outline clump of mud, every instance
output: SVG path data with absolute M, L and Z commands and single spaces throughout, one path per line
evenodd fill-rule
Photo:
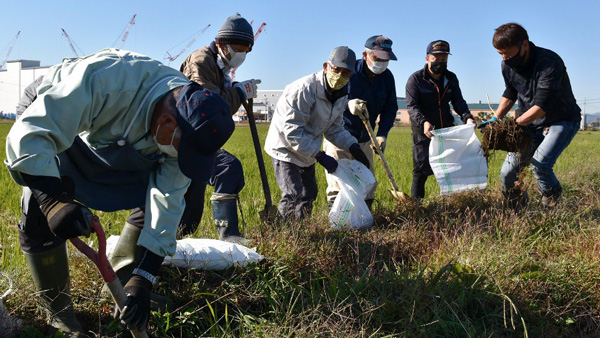
M 483 134 L 481 142 L 484 155 L 486 158 L 490 156 L 493 150 L 503 150 L 509 152 L 516 152 L 521 153 L 527 149 L 531 142 L 530 134 L 525 127 L 517 124 L 514 119 L 508 119 L 506 120 L 500 120 L 494 123 L 487 125 L 483 130 Z

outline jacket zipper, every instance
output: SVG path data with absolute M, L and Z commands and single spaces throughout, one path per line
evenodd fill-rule
M 447 91 L 449 86 L 446 87 L 443 94 L 440 97 L 440 93 L 439 88 L 435 82 L 429 80 L 424 78 L 424 80 L 428 82 L 429 83 L 434 85 L 437 91 L 438 95 L 438 107 L 440 118 L 441 128 L 444 128 L 442 115 L 441 106 L 441 100 L 445 95 Z

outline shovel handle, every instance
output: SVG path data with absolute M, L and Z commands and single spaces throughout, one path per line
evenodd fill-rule
M 71 243 L 86 256 L 96 265 L 118 308 L 122 310 L 126 300 L 126 295 L 120 280 L 116 276 L 115 272 L 110 264 L 106 255 L 106 237 L 101 225 L 98 217 L 94 215 L 91 221 L 92 230 L 95 232 L 98 238 L 99 245 L 99 249 L 97 252 L 77 237 L 70 239 Z M 136 329 L 130 331 L 133 337 L 138 338 L 148 338 L 148 335 L 146 331 L 140 331 Z
M 374 133 L 368 119 L 362 114 L 359 115 L 366 127 L 372 143 L 375 147 L 374 151 L 378 154 L 381 161 L 384 166 L 387 175 L 392 185 L 393 190 L 395 193 L 399 193 L 399 189 L 393 176 L 390 168 L 382 152 L 379 144 L 374 135 Z M 366 116 L 368 116 L 368 111 L 366 107 L 365 108 Z
M 255 151 L 257 159 L 263 190 L 265 197 L 266 205 L 265 209 L 269 210 L 272 205 L 271 195 L 263 157 L 262 150 L 261 146 L 254 116 L 253 111 L 253 100 L 252 98 L 242 103 L 247 113 L 252 137 Z

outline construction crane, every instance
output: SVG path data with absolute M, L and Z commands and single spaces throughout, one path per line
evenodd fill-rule
M 67 40 L 72 51 L 75 55 L 76 57 L 80 57 L 79 56 L 75 47 L 76 45 L 77 49 L 82 53 L 80 54 L 85 54 L 74 42 L 63 28 L 61 28 L 63 35 Z
M 262 32 L 264 28 L 266 25 L 267 24 L 263 22 L 259 27 L 254 36 L 254 41 L 256 41 L 258 37 Z M 233 68 L 231 72 L 231 80 L 233 81 L 235 78 L 235 72 L 237 68 Z
M 198 37 L 200 37 L 211 25 L 209 24 L 202 30 L 196 34 L 194 36 L 192 40 L 177 54 L 175 56 L 171 56 L 171 55 L 168 50 L 164 59 L 168 59 L 169 60 L 169 64 L 183 54 L 188 48 L 194 44 Z M 175 47 L 171 48 L 172 49 Z
M 135 24 L 135 19 L 137 14 L 134 14 L 133 16 L 126 27 L 122 33 L 122 37 L 121 42 L 118 48 L 121 49 L 127 38 L 130 30 L 131 26 Z
M 0 69 L 2 69 L 6 63 L 7 60 L 12 50 L 14 45 L 20 34 L 20 31 L 18 31 L 18 32 L 14 38 L 12 40 L 8 48 L 8 50 L 0 65 Z

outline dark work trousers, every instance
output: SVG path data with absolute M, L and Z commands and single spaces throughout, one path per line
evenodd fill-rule
M 318 188 L 316 180 L 315 168 L 314 164 L 308 167 L 301 167 L 292 163 L 273 159 L 273 165 L 276 179 L 282 192 L 282 197 L 279 203 L 279 213 L 286 219 L 294 217 L 297 220 L 301 220 L 311 215 L 314 200 L 316 199 L 318 192 Z
M 213 171 L 209 179 L 208 184 L 214 187 L 214 193 L 231 194 L 238 194 L 243 188 L 245 184 L 242 165 L 238 159 L 227 151 L 222 150 L 218 150 Z M 192 181 L 185 195 L 186 206 L 178 228 L 178 236 L 184 236 L 195 232 L 200 222 L 203 213 L 205 192 L 207 183 L 199 181 Z M 133 209 L 126 223 L 142 228 L 144 224 L 145 212 L 144 207 Z
M 428 151 L 431 140 L 425 135 L 422 127 L 412 127 L 412 133 L 413 145 L 412 149 L 413 153 L 413 177 L 411 191 L 411 197 L 416 200 L 425 198 L 425 184 L 429 176 L 434 175 L 430 165 Z

